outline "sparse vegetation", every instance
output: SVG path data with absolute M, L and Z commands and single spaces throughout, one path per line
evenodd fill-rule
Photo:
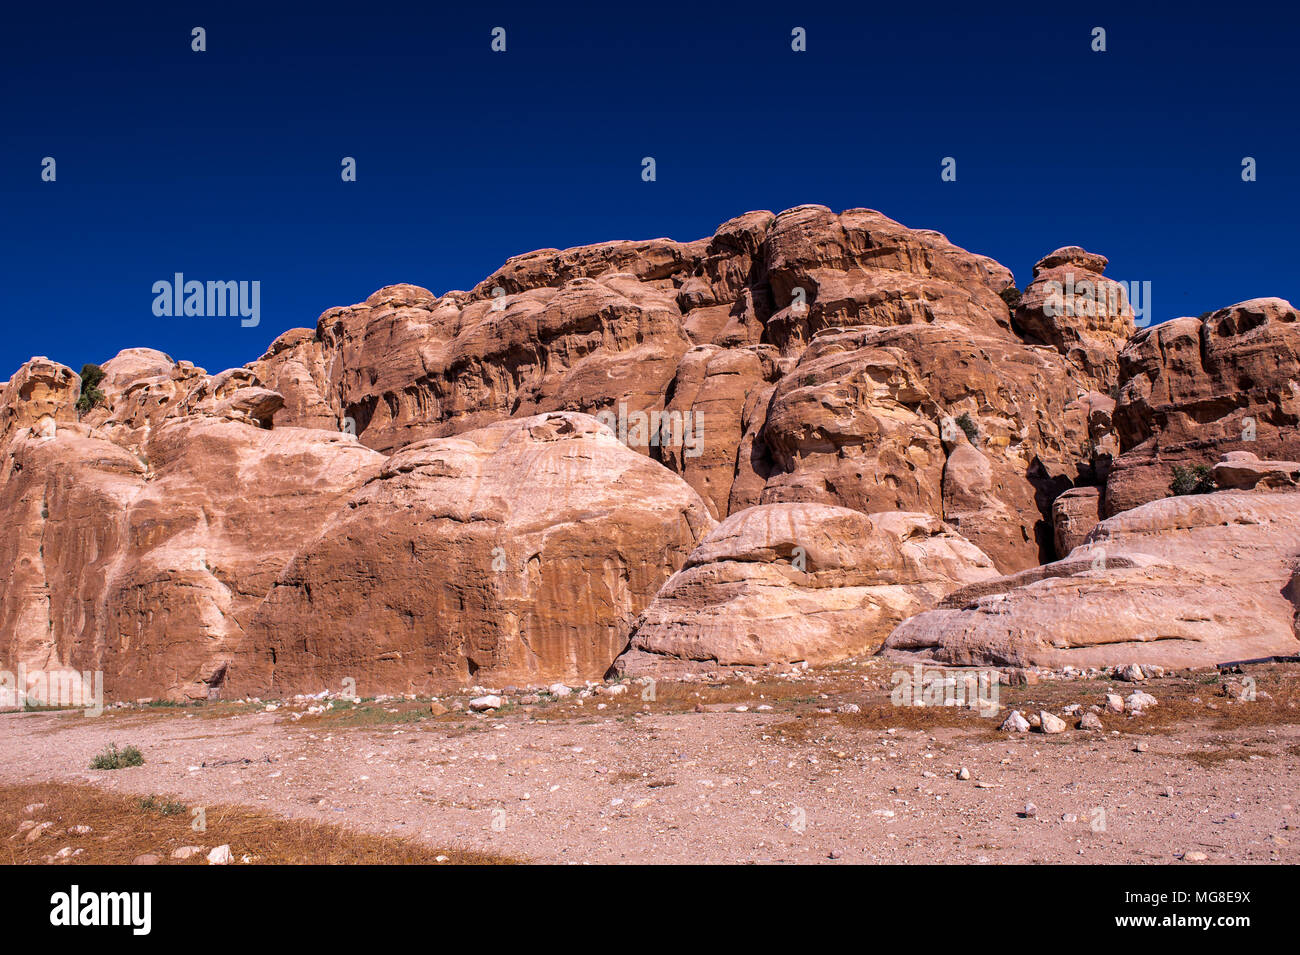
M 52 821 L 55 833 L 73 826 L 89 826 L 90 834 L 15 840 L 0 843 L 0 864 L 49 864 L 50 854 L 63 844 L 82 850 L 67 861 L 75 864 L 126 865 L 142 854 L 153 854 L 161 864 L 205 865 L 208 848 L 229 844 L 238 863 L 246 856 L 253 864 L 512 864 L 523 860 L 473 851 L 428 846 L 411 839 L 377 835 L 314 821 L 281 818 L 238 806 L 206 805 L 206 832 L 193 831 L 185 806 L 170 796 L 141 798 L 78 785 L 46 783 L 0 786 L 0 823 L 10 832 L 24 819 Z M 171 853 L 182 846 L 198 844 L 205 850 L 182 861 L 173 859 Z M 23 809 L 32 804 L 42 804 L 35 816 Z
M 140 750 L 132 745 L 119 749 L 115 743 L 110 743 L 106 749 L 94 757 L 89 768 L 100 770 L 112 770 L 143 765 L 144 758 Z
M 81 393 L 75 405 L 79 413 L 84 414 L 96 406 L 105 402 L 107 396 L 97 387 L 106 375 L 103 369 L 96 364 L 88 363 L 83 365 L 80 375 L 81 381 Z
M 169 816 L 185 814 L 188 808 L 185 804 L 173 799 L 162 797 L 149 796 L 138 800 L 141 810 L 157 812 L 161 816 Z
M 1020 304 L 1022 296 L 1020 292 L 1013 283 L 1000 292 L 1000 296 L 1007 305 L 1010 311 L 1014 313 Z
M 1174 496 L 1210 493 L 1216 490 L 1213 475 L 1208 465 L 1197 465 L 1191 468 L 1186 468 L 1179 466 L 1173 467 L 1173 478 L 1170 485 L 1170 490 Z
M 976 443 L 980 431 L 968 412 L 964 412 L 955 419 L 956 423 L 964 432 L 972 444 Z

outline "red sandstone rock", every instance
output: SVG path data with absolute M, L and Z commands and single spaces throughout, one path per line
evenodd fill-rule
M 625 646 L 633 620 L 714 523 L 703 501 L 678 476 L 625 446 L 592 417 L 571 413 L 549 413 L 408 446 L 396 454 L 325 523 L 321 535 L 289 564 L 247 627 L 246 654 L 231 673 L 233 687 L 262 693 L 340 688 L 350 678 L 359 693 L 427 690 L 476 682 L 540 683 L 601 678 Z
M 817 504 L 764 504 L 734 514 L 704 538 L 681 570 L 668 580 L 637 623 L 628 654 L 619 661 L 621 670 L 632 673 L 663 673 L 687 661 L 732 665 L 835 661 L 875 649 L 894 626 L 964 584 L 998 577 L 989 557 L 928 515 L 893 512 L 869 516 L 853 510 Z
M 1110 515 L 1168 495 L 1174 467 L 1214 466 L 1226 451 L 1247 451 L 1263 459 L 1283 461 L 1300 460 L 1300 325 L 1295 308 L 1280 298 L 1252 300 L 1221 309 L 1201 319 L 1177 318 L 1136 334 L 1120 355 L 1122 386 L 1114 416 L 1121 449 L 1107 481 L 1106 510 Z
M 955 665 L 1072 666 L 1083 668 L 1138 663 L 1182 668 L 1300 652 L 1293 602 L 1286 593 L 1300 555 L 1300 492 L 1224 492 L 1162 499 L 1128 510 L 1099 524 L 1068 559 L 953 593 L 939 609 L 916 615 L 897 628 L 884 644 L 886 653 L 914 655 Z

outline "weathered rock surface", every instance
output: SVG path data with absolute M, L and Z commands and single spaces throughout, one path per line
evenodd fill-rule
M 1067 555 L 1082 543 L 1101 520 L 1101 489 L 1096 487 L 1080 487 L 1065 491 L 1053 503 L 1053 516 L 1057 554 Z
M 1289 586 L 1300 559 L 1300 492 L 1225 492 L 1161 499 L 1124 512 L 1097 525 L 1084 544 L 1062 561 L 956 592 L 937 609 L 906 620 L 885 642 L 885 652 L 922 656 L 952 664 L 1078 667 L 1136 664 L 1182 667 L 1297 653 L 1296 608 Z
M 989 557 L 929 515 L 897 512 L 869 515 L 845 508 L 807 503 L 785 503 L 755 506 L 732 515 L 699 543 L 682 569 L 668 580 L 637 623 L 629 653 L 620 660 L 620 670 L 631 673 L 661 673 L 682 660 L 734 665 L 832 661 L 874 650 L 897 623 L 965 584 L 999 576 Z
M 928 230 L 909 229 L 873 210 L 807 206 L 735 217 L 703 240 L 616 242 L 518 255 L 467 292 L 394 285 L 278 337 L 257 361 L 216 375 L 150 348 L 129 348 L 103 363 L 102 404 L 78 413 L 79 376 L 46 358 L 29 361 L 0 390 L 0 663 L 104 669 L 109 696 L 196 696 L 240 686 L 301 691 L 351 677 L 383 693 L 466 679 L 479 671 L 519 682 L 592 678 L 624 648 L 632 623 L 671 575 L 676 585 L 652 606 L 707 621 L 720 656 L 739 659 L 749 635 L 726 635 L 727 611 L 688 610 L 692 600 L 780 620 L 831 601 L 787 636 L 760 635 L 777 658 L 834 653 L 847 641 L 868 650 L 879 637 L 843 631 L 845 592 L 886 588 L 863 604 L 878 629 L 984 574 L 982 553 L 1001 571 L 1065 578 L 1037 567 L 1079 544 L 1096 519 L 1166 495 L 1173 464 L 1214 464 L 1224 452 L 1251 450 L 1222 462 L 1220 485 L 1288 493 L 1300 419 L 1295 309 L 1266 298 L 1137 334 L 1120 353 L 1132 314 L 1104 276 L 1105 258 L 1070 246 L 1042 259 L 1022 296 L 1007 269 Z M 863 526 L 882 568 L 912 578 L 855 582 L 852 559 L 826 565 L 829 577 L 771 578 L 773 561 L 721 556 L 689 568 L 702 590 L 676 572 L 714 521 L 793 507 L 801 526 Z M 685 639 L 664 652 L 708 655 Z M 507 571 L 481 567 L 498 546 Z M 1254 443 L 1233 443 L 1250 419 Z M 1048 305 L 1058 279 L 1071 291 Z
M 1202 319 L 1178 318 L 1137 333 L 1120 355 L 1122 385 L 1114 417 L 1122 452 L 1115 462 L 1107 482 L 1105 509 L 1110 515 L 1168 495 L 1174 467 L 1213 466 L 1228 451 L 1248 451 L 1265 460 L 1300 461 L 1300 321 L 1292 304 L 1278 298 L 1261 298 L 1220 309 Z
M 714 523 L 700 497 L 672 472 L 627 448 L 593 417 L 572 413 L 549 413 L 410 445 L 397 453 L 326 522 L 319 537 L 291 561 L 247 627 L 247 654 L 231 672 L 232 687 L 247 692 L 336 689 L 349 677 L 360 694 L 373 689 L 415 691 L 466 683 L 539 683 L 600 678 L 625 646 L 634 619 Z
M 582 411 L 632 422 L 619 438 L 678 472 L 702 495 L 717 519 L 758 503 L 809 501 L 865 510 L 916 509 L 954 522 L 1008 571 L 1053 557 L 1052 499 L 1090 469 L 1088 408 L 1076 402 L 1077 383 L 1105 392 L 1114 384 L 1114 360 L 1094 360 L 1096 349 L 1112 348 L 1128 313 L 1054 319 L 1053 342 L 1019 338 L 1002 295 L 1012 284 L 1011 272 L 989 259 L 958 248 L 937 232 L 909 229 L 870 209 L 837 213 L 811 204 L 779 213 L 753 212 L 722 224 L 711 238 L 682 243 L 664 239 L 538 251 L 513 259 L 470 291 L 437 295 L 408 284 L 381 289 L 360 305 L 326 311 L 314 331 L 296 330 L 280 337 L 251 370 L 286 401 L 277 423 L 352 428 L 365 444 L 389 454 L 406 443 L 552 410 Z M 942 419 L 964 411 L 978 418 L 989 475 L 975 490 L 954 485 L 961 513 L 944 512 Z M 697 429 L 696 445 L 639 437 L 634 418 L 664 413 Z M 1071 321 L 1087 327 L 1066 346 Z
M 1300 461 L 1262 461 L 1253 453 L 1246 451 L 1234 451 L 1226 453 L 1223 459 L 1213 467 L 1213 475 L 1216 487 L 1225 490 L 1233 489 L 1242 490 L 1300 487 Z
M 243 369 L 210 378 L 191 366 L 156 363 L 146 349 L 105 363 L 105 404 L 76 421 L 77 375 L 40 359 L 23 366 L 12 385 L 30 398 L 7 396 L 0 412 L 8 421 L 57 420 L 57 429 L 17 428 L 0 446 L 0 657 L 9 671 L 101 671 L 109 699 L 144 696 L 203 697 L 219 686 L 243 636 L 243 625 L 292 555 L 313 538 L 344 496 L 376 469 L 382 456 L 335 432 L 268 428 L 279 398 Z
M 1108 260 L 1104 257 L 1072 246 L 1056 250 L 1034 265 L 1032 281 L 1024 291 L 1013 318 L 1014 328 L 1028 341 L 1050 345 L 1073 361 L 1097 382 L 1113 381 L 1118 371 L 1118 354 L 1135 330 L 1132 308 L 1121 285 L 1103 276 Z

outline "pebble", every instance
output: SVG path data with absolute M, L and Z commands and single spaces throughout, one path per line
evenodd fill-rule
M 961 780 L 969 780 L 971 775 L 969 771 L 966 767 L 962 767 L 957 774 L 957 778 Z

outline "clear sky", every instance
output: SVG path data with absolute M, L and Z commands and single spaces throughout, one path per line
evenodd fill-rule
M 361 301 L 378 287 L 405 281 L 439 292 L 471 286 L 515 253 L 623 238 L 699 238 L 738 213 L 810 203 L 878 209 L 909 226 L 939 229 L 961 246 L 996 257 L 1026 285 L 1034 260 L 1071 243 L 1109 255 L 1111 278 L 1151 282 L 1156 321 L 1272 294 L 1300 303 L 1300 135 L 1297 131 L 1299 12 L 1285 4 L 1172 5 L 1144 14 L 1126 4 L 779 4 L 524 4 L 284 4 L 15 4 L 5 5 L 0 53 L 4 134 L 0 154 L 0 277 L 5 335 L 0 340 L 0 380 L 38 353 L 77 368 L 131 346 L 152 346 L 216 371 L 255 359 L 282 330 L 312 325 L 325 308 Z M 245 329 L 237 318 L 155 317 L 152 286 L 179 271 L 188 279 L 260 281 L 261 325 Z M 341 181 L 342 157 L 357 159 L 357 182 Z M 207 52 L 191 51 L 192 27 L 205 27 Z M 941 159 L 955 157 L 957 181 L 941 182 Z M 791 51 L 792 28 L 807 30 L 807 52 Z M 1257 182 L 1242 182 L 1242 158 L 1257 160 Z M 657 182 L 641 180 L 644 156 L 656 158 Z M 490 50 L 495 26 L 506 28 L 506 52 Z M 1095 26 L 1106 29 L 1106 53 L 1091 51 Z M 42 182 L 42 158 L 56 159 L 56 181 Z

